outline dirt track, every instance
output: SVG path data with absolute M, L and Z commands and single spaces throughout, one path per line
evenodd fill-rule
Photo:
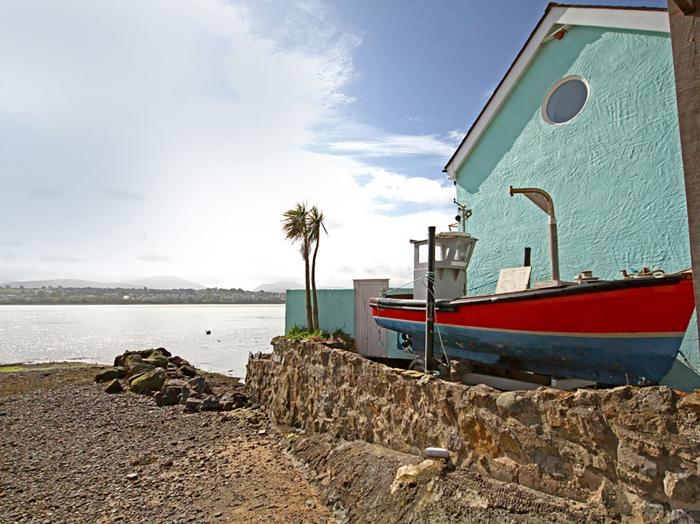
M 283 453 L 283 440 L 256 410 L 244 409 L 226 413 L 206 413 L 184 414 L 181 406 L 157 408 L 151 398 L 131 394 L 107 395 L 92 379 L 96 369 L 73 368 L 35 370 L 16 373 L 0 373 L 0 522 L 333 522 L 332 515 L 319 499 L 315 490 Z

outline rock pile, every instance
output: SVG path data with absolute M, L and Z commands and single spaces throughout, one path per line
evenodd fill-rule
M 179 356 L 173 356 L 165 347 L 135 351 L 128 351 L 116 357 L 113 366 L 99 373 L 94 380 L 99 383 L 107 383 L 105 392 L 116 394 L 126 390 L 138 394 L 152 396 L 158 406 L 169 406 L 181 404 L 186 412 L 211 411 L 228 411 L 249 405 L 244 390 L 244 386 L 235 380 L 233 385 L 229 384 L 226 391 L 215 390 L 211 382 L 187 361 Z

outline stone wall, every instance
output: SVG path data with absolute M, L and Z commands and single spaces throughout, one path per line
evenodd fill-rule
M 406 453 L 419 454 L 426 446 L 448 447 L 456 464 L 469 467 L 498 480 L 517 483 L 549 494 L 603 506 L 615 514 L 632 515 L 644 508 L 700 510 L 700 392 L 685 396 L 665 386 L 644 388 L 620 387 L 611 390 L 567 392 L 544 387 L 533 391 L 501 392 L 486 386 L 467 386 L 440 380 L 417 372 L 388 368 L 350 352 L 329 348 L 317 342 L 293 342 L 277 337 L 272 356 L 249 360 L 245 387 L 252 400 L 262 405 L 273 421 L 349 440 L 360 439 Z

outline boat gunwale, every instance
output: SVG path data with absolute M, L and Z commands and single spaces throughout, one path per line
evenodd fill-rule
M 600 292 L 614 291 L 640 287 L 650 287 L 676 284 L 684 280 L 691 280 L 691 274 L 687 272 L 662 275 L 658 277 L 633 278 L 621 280 L 602 281 L 542 288 L 507 293 L 460 297 L 452 299 L 438 299 L 435 306 L 438 311 L 453 311 L 462 306 L 466 306 L 490 303 L 530 300 Z M 369 302 L 370 307 L 380 309 L 392 309 L 424 311 L 426 301 L 413 299 L 395 299 L 383 297 L 371 298 Z

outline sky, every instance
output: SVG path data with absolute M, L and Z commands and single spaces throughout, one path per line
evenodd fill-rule
M 328 235 L 321 238 L 317 275 L 319 286 L 351 287 L 353 278 L 391 278 L 393 286 L 412 280 L 412 239 L 424 238 L 430 224 L 444 231 L 455 215 L 453 186 L 441 170 L 545 10 L 545 0 L 395 0 L 61 0 L 0 0 L 0 281 L 77 277 L 111 282 L 158 275 L 176 275 L 208 286 L 252 288 L 263 282 L 303 281 L 303 261 L 296 246 L 283 239 L 281 213 L 303 200 L 325 213 Z M 614 1 L 618 5 L 666 6 L 664 1 Z

